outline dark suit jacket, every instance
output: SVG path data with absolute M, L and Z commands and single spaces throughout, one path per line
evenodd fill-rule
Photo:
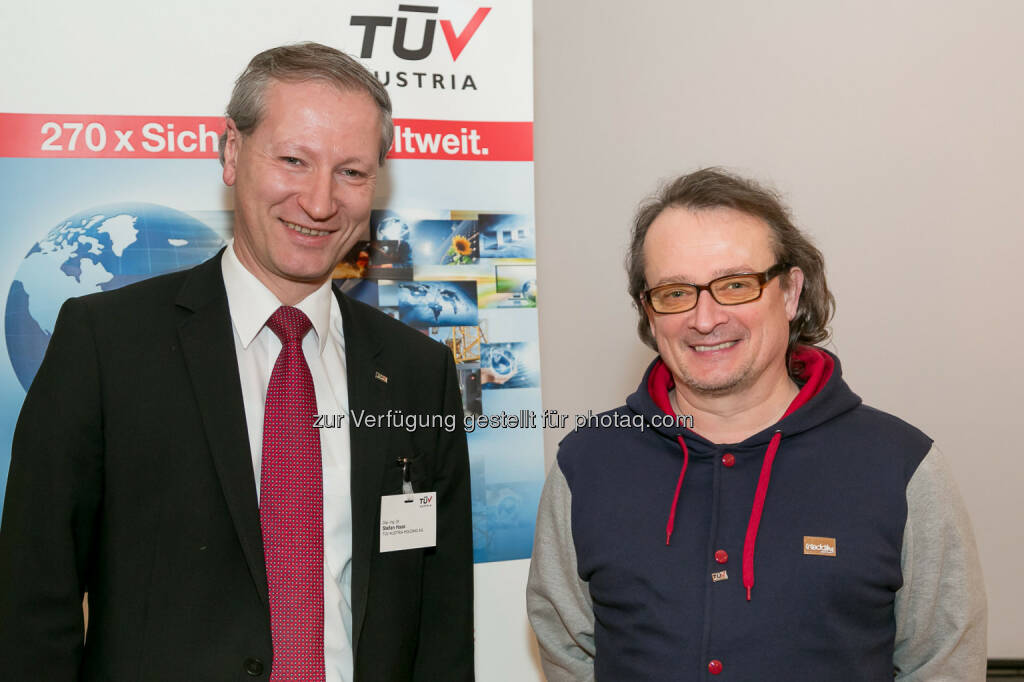
M 69 300 L 62 309 L 42 365 L 27 396 L 16 428 L 0 538 L 0 680 L 81 680 L 210 681 L 269 679 L 272 657 L 267 587 L 256 493 L 229 312 L 218 256 L 190 271 L 163 276 L 111 292 Z M 350 409 L 374 414 L 393 409 L 406 413 L 455 415 L 455 430 L 351 428 L 353 649 L 358 682 L 414 680 L 431 681 L 472 680 L 472 541 L 468 460 L 455 367 L 450 353 L 442 346 L 368 306 L 338 294 L 344 325 Z M 411 457 L 414 489 L 438 492 L 437 548 L 379 553 L 380 496 L 401 492 L 399 457 Z M 89 634 L 83 647 L 81 601 L 89 593 Z

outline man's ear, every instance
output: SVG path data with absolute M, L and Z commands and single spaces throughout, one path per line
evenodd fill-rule
M 795 318 L 798 308 L 800 296 L 802 292 L 804 281 L 804 274 L 799 267 L 793 267 L 789 269 L 788 277 L 788 281 L 783 288 L 783 293 L 787 315 L 787 319 L 791 321 Z
M 232 187 L 235 183 L 237 178 L 237 160 L 241 139 L 241 135 L 232 119 L 228 118 L 226 121 L 226 134 L 224 146 L 224 160 L 222 176 L 224 184 Z

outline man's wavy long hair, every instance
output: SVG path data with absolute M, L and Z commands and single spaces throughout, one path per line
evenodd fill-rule
M 628 276 L 628 291 L 638 313 L 638 334 L 645 344 L 657 351 L 657 346 L 650 328 L 642 296 L 648 285 L 645 278 L 644 243 L 651 224 L 666 208 L 677 207 L 695 211 L 718 208 L 729 208 L 762 219 L 771 230 L 775 261 L 799 267 L 804 274 L 804 283 L 796 315 L 789 325 L 787 359 L 791 372 L 797 373 L 801 370 L 788 362 L 796 345 L 815 345 L 825 342 L 830 336 L 829 324 L 834 314 L 835 300 L 827 285 L 823 255 L 793 223 L 789 211 L 775 191 L 722 169 L 713 167 L 702 169 L 680 177 L 668 183 L 640 206 L 633 223 L 630 245 L 625 264 Z M 783 284 L 787 284 L 788 274 L 783 274 Z

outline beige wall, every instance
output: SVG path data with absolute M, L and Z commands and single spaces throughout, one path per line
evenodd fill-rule
M 1024 112 L 1024 2 L 932 2 L 616 2 L 592 0 L 585 2 L 535 2 L 536 166 L 541 349 L 545 408 L 571 412 L 612 408 L 634 389 L 651 354 L 636 340 L 620 262 L 632 210 L 660 180 L 703 165 L 724 165 L 774 184 L 786 195 L 799 222 L 823 248 L 838 303 L 833 342 L 850 385 L 869 402 L 928 431 L 950 458 L 972 515 L 985 569 L 990 603 L 990 656 L 1024 657 L 1023 448 L 1021 408 L 1024 288 L 1013 284 L 1022 275 Z M 561 434 L 548 430 L 545 443 L 549 463 Z

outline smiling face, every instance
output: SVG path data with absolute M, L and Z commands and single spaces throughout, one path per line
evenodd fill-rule
M 235 187 L 234 249 L 241 263 L 286 304 L 295 304 L 327 280 L 332 270 L 367 228 L 378 169 L 381 113 L 368 93 L 342 90 L 325 82 L 314 80 L 297 82 L 270 81 L 263 94 L 263 119 L 249 135 L 240 134 L 232 121 L 228 121 L 223 177 L 225 184 Z
M 767 395 L 789 381 L 786 367 L 789 321 L 795 316 L 803 279 L 801 271 L 793 267 L 785 287 L 781 278 L 774 278 L 767 284 L 759 300 L 734 306 L 721 306 L 705 291 L 701 292 L 696 307 L 684 313 L 659 314 L 647 309 L 648 320 L 662 358 L 672 372 L 680 391 L 711 396 L 735 395 L 753 391 L 753 395 Z M 726 207 L 693 211 L 685 208 L 670 207 L 662 212 L 651 225 L 644 243 L 645 274 L 648 288 L 674 282 L 703 284 L 724 275 L 765 271 L 775 264 L 770 228 L 760 219 Z

